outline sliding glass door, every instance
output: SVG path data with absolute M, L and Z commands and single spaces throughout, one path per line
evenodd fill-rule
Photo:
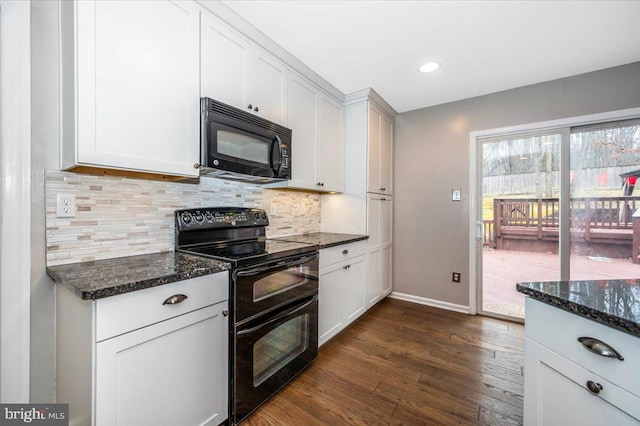
M 481 314 L 518 319 L 524 318 L 524 296 L 515 290 L 515 283 L 531 281 L 637 278 L 640 274 L 640 210 L 634 219 L 634 213 L 640 209 L 640 193 L 634 193 L 636 180 L 640 175 L 640 121 L 635 120 L 545 131 L 503 135 L 496 137 L 477 139 L 477 196 L 476 275 L 477 279 L 476 310 Z
M 516 291 L 514 283 L 523 281 L 559 280 L 559 208 L 560 180 L 559 176 L 561 133 L 534 134 L 514 135 L 502 138 L 482 140 L 479 147 L 479 161 L 481 189 L 481 208 L 482 244 L 479 255 L 481 290 L 478 295 L 478 310 L 483 313 L 524 319 L 524 295 Z
M 571 223 L 570 240 L 570 280 L 636 278 L 640 276 L 640 261 L 638 257 L 640 245 L 640 222 L 636 223 L 635 233 L 633 215 L 640 206 L 640 190 L 634 191 L 636 179 L 640 174 L 640 121 L 629 121 L 580 127 L 571 129 L 570 144 L 570 219 Z

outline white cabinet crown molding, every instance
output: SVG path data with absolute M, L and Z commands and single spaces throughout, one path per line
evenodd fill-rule
M 344 100 L 344 106 L 364 101 L 370 101 L 374 103 L 377 107 L 381 109 L 388 115 L 394 118 L 398 115 L 398 112 L 389 104 L 372 88 L 367 88 L 362 90 L 345 95 Z

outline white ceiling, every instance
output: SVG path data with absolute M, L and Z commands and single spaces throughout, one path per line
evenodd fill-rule
M 373 88 L 399 112 L 421 108 L 634 62 L 640 61 L 640 0 L 614 1 L 465 1 L 345 0 L 223 0 L 223 3 L 346 94 L 369 87 Z M 416 69 L 427 60 L 441 61 L 442 67 L 432 74 L 421 74 Z

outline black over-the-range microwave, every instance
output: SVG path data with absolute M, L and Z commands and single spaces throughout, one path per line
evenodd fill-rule
M 291 130 L 255 115 L 210 98 L 201 98 L 201 175 L 206 175 L 254 183 L 266 183 L 291 179 Z

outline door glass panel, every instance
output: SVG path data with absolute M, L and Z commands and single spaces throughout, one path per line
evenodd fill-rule
M 294 359 L 307 350 L 309 343 L 309 314 L 304 314 L 296 317 L 284 323 L 268 333 L 255 343 L 253 347 L 253 386 L 257 387 L 266 380 L 272 376 Z
M 480 311 L 524 319 L 524 295 L 516 291 L 516 282 L 555 280 L 559 279 L 559 181 L 559 162 L 561 138 L 560 134 L 513 137 L 481 143 L 482 216 L 477 237 L 482 238 L 482 279 L 479 293 Z
M 640 204 L 640 194 L 634 191 L 636 180 L 640 173 L 640 123 L 631 122 L 572 129 L 570 141 L 571 170 L 570 175 L 570 215 L 571 233 L 570 280 L 630 278 L 638 277 L 640 270 L 638 251 L 640 243 L 640 218 L 633 217 Z M 634 233 L 634 221 L 636 221 L 636 230 Z
M 308 283 L 310 270 L 309 266 L 298 266 L 300 267 L 291 268 L 268 275 L 256 281 L 253 285 L 253 301 L 257 302 L 268 298 Z
M 226 130 L 217 130 L 217 152 L 230 157 L 242 159 L 253 162 L 265 164 L 269 164 L 269 148 L 270 144 L 254 137 Z

